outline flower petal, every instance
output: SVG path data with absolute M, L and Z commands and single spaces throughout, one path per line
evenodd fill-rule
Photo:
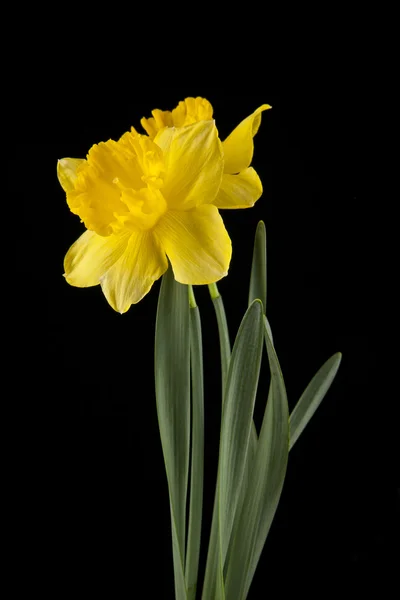
M 154 283 L 168 268 L 168 261 L 162 248 L 151 232 L 136 232 L 131 234 L 126 250 L 119 260 L 107 272 L 101 281 L 102 290 L 112 308 L 122 314 L 126 312 L 132 304 L 139 302 L 149 291 Z
M 221 185 L 217 196 L 213 203 L 218 209 L 236 209 L 252 207 L 262 194 L 263 189 L 261 181 L 258 175 L 254 169 L 251 167 L 236 175 L 226 174 L 223 175 Z
M 80 165 L 86 162 L 84 159 L 68 158 L 64 158 L 57 161 L 57 175 L 60 183 L 64 191 L 67 192 L 74 190 L 74 184 L 77 178 L 77 170 Z
M 137 148 L 140 144 L 140 138 L 145 136 L 138 136 L 131 132 L 127 132 L 116 142 L 112 140 L 93 145 L 88 152 L 87 158 L 76 170 L 76 177 L 73 183 L 73 189 L 67 190 L 67 202 L 71 212 L 78 215 L 84 223 L 87 229 L 95 231 L 100 235 L 105 236 L 115 233 L 120 229 L 119 217 L 127 215 L 127 208 L 120 199 L 120 186 L 136 188 L 143 187 L 142 176 L 143 172 L 139 163 L 137 153 Z M 151 141 L 146 138 L 146 143 Z
M 120 257 L 123 253 L 127 245 L 130 232 L 125 233 L 117 236 L 113 235 L 106 237 L 101 236 L 92 231 L 86 230 L 71 247 L 66 254 L 64 261 L 65 278 L 69 284 L 79 287 L 88 287 L 96 285 L 100 283 L 100 279 L 107 271 Z
M 178 127 L 185 126 L 199 121 L 212 119 L 213 115 L 213 108 L 209 101 L 201 97 L 188 97 L 183 101 L 179 102 L 178 106 L 172 111 L 173 124 Z
M 218 191 L 221 181 L 223 170 L 223 159 L 222 146 L 213 120 L 199 122 L 180 128 L 165 128 L 157 134 L 154 141 L 164 152 L 166 171 L 164 182 L 163 193 L 169 207 L 179 210 L 187 210 L 205 203 L 212 203 Z
M 159 109 L 152 110 L 153 117 L 147 118 L 143 117 L 140 122 L 143 128 L 149 136 L 152 140 L 162 128 L 167 127 L 172 127 L 174 123 L 173 124 L 172 113 L 169 111 L 163 111 Z
M 171 262 L 175 278 L 179 283 L 196 285 L 213 283 L 219 280 L 227 274 L 231 258 L 232 248 L 230 239 L 217 208 L 211 205 L 203 205 L 189 211 L 169 211 L 161 218 L 154 231 Z
M 231 174 L 239 173 L 250 166 L 252 160 L 254 148 L 253 139 L 259 128 L 261 121 L 261 113 L 272 107 L 264 103 L 254 113 L 245 119 L 237 126 L 223 143 L 224 158 L 225 162 L 224 172 Z
M 212 119 L 213 113 L 212 105 L 205 99 L 201 97 L 188 97 L 183 101 L 179 102 L 178 106 L 172 111 L 164 111 L 157 109 L 152 111 L 153 117 L 141 119 L 141 125 L 152 140 L 163 127 L 182 127 L 199 121 Z

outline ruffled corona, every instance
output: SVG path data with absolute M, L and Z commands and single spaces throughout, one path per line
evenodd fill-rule
M 86 228 L 104 236 L 119 232 L 125 228 L 145 230 L 152 228 L 167 209 L 166 202 L 160 190 L 162 186 L 165 169 L 162 151 L 153 141 L 132 131 L 124 134 L 118 142 L 112 140 L 92 146 L 86 160 L 68 159 L 61 159 L 58 164 L 59 179 L 67 194 L 67 202 L 72 212 L 79 215 Z

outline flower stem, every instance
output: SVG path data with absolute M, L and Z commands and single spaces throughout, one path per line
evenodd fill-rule
M 196 308 L 197 306 L 193 289 L 193 287 L 192 285 L 188 285 L 188 290 L 189 302 L 190 308 Z
M 208 285 L 209 290 L 212 300 L 216 299 L 216 298 L 220 297 L 220 295 L 216 283 L 213 283 Z
M 219 599 L 224 597 L 223 588 L 223 581 L 221 581 L 222 567 L 220 553 L 219 526 L 218 512 L 219 478 L 219 473 L 217 477 L 216 492 L 214 502 L 211 531 L 210 536 L 202 600 L 207 600 L 211 598 Z M 208 285 L 210 295 L 213 303 L 218 325 L 220 347 L 222 382 L 222 406 L 224 397 L 226 381 L 231 354 L 231 349 L 227 321 L 222 298 L 215 283 Z
M 214 283 L 208 285 L 211 298 L 213 302 L 214 308 L 216 315 L 218 327 L 220 344 L 221 367 L 222 379 L 222 403 L 224 395 L 226 379 L 230 360 L 231 350 L 228 327 L 226 317 L 223 301 L 216 284 Z
M 202 517 L 203 495 L 204 461 L 204 395 L 202 338 L 200 313 L 196 303 L 192 287 L 189 285 L 190 319 L 190 355 L 192 386 L 192 419 L 191 452 L 191 472 L 188 534 L 185 573 L 185 577 L 188 594 L 188 600 L 195 600 L 196 595 L 200 549 Z

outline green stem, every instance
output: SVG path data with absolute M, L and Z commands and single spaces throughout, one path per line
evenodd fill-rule
M 219 291 L 216 283 L 213 283 L 208 285 L 210 295 L 213 300 L 219 297 L 220 297 Z
M 193 287 L 192 285 L 188 285 L 189 304 L 190 308 L 196 308 L 197 306 L 193 289 Z
M 225 387 L 231 353 L 231 349 L 227 321 L 222 298 L 215 283 L 208 285 L 211 298 L 212 299 L 217 320 L 219 335 L 221 363 L 222 385 L 222 403 L 224 397 Z
M 224 597 L 222 574 L 222 568 L 220 552 L 218 502 L 219 473 L 218 473 L 216 488 L 211 529 L 208 552 L 204 584 L 202 596 L 203 600 L 208 600 L 211 598 L 220 599 Z M 231 349 L 227 321 L 223 301 L 217 286 L 214 282 L 208 286 L 210 295 L 213 303 L 217 321 L 219 335 L 222 379 L 222 405 L 224 396 L 227 376 L 231 353 Z
M 200 313 L 196 303 L 192 287 L 189 285 L 190 319 L 190 344 L 192 391 L 192 433 L 191 456 L 191 472 L 190 495 L 189 518 L 187 548 L 185 571 L 185 577 L 188 594 L 188 600 L 195 600 L 196 595 L 198 571 L 200 549 L 202 514 L 203 494 L 204 458 L 204 396 L 202 339 Z

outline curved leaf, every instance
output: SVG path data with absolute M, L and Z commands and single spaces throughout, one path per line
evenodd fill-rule
M 261 302 L 256 300 L 250 306 L 246 312 L 239 329 L 233 349 L 228 372 L 222 418 L 220 444 L 219 467 L 219 513 L 221 553 L 222 565 L 225 559 L 240 491 L 247 455 L 253 419 L 253 414 L 260 370 L 263 340 L 263 319 Z
M 278 360 L 269 335 L 268 324 L 264 316 L 264 330 L 271 374 L 271 388 L 266 407 L 249 482 L 241 513 L 238 517 L 239 521 L 227 567 L 226 586 L 226 596 L 230 599 L 244 600 L 247 596 L 257 564 L 279 502 L 286 472 L 289 448 L 289 415 L 286 391 Z
M 172 536 L 176 600 L 185 600 L 187 596 L 184 575 L 185 553 L 186 505 L 189 461 L 190 423 L 190 342 L 188 289 L 174 280 L 171 267 L 162 278 L 157 311 L 155 341 L 155 377 L 157 412 L 160 433 L 169 491 L 172 526 Z
M 337 353 L 326 361 L 313 378 L 298 401 L 290 416 L 290 449 L 292 448 L 308 423 L 328 391 L 339 368 L 342 356 L 341 353 Z

